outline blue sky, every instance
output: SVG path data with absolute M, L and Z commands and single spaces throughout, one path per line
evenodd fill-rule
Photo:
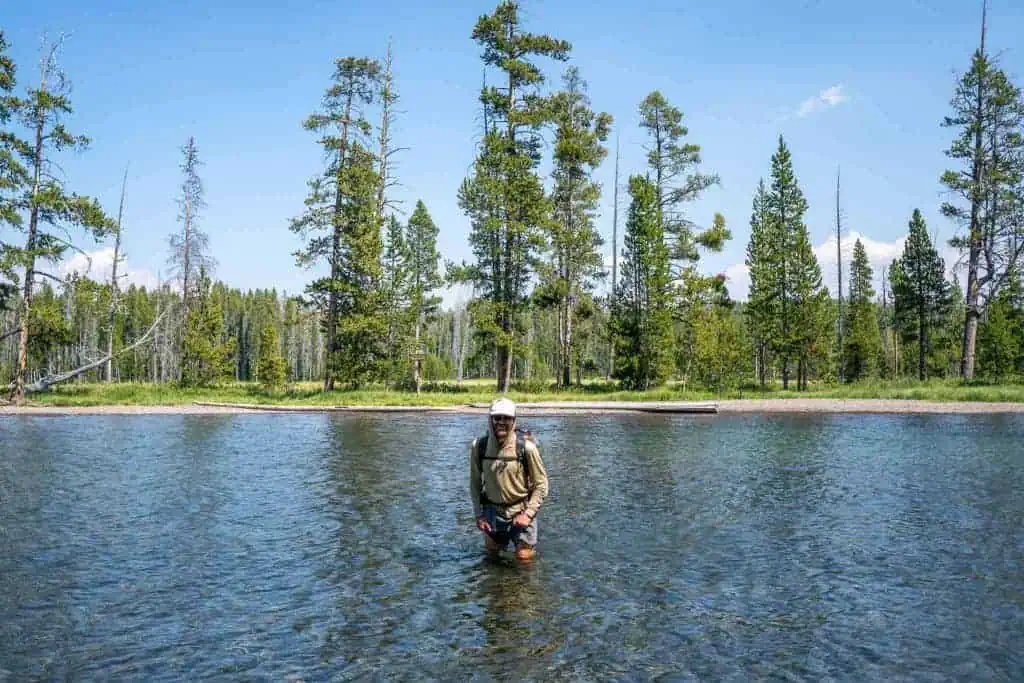
M 93 196 L 115 213 L 123 168 L 130 163 L 123 233 L 128 271 L 140 283 L 167 271 L 167 237 L 175 229 L 181 145 L 193 134 L 199 148 L 208 206 L 201 220 L 218 263 L 215 276 L 239 288 L 272 287 L 298 294 L 314 275 L 295 266 L 292 254 L 301 241 L 287 230 L 288 219 L 301 213 L 307 180 L 323 167 L 320 149 L 300 121 L 318 107 L 337 56 L 382 56 L 391 37 L 401 112 L 395 131 L 399 145 L 409 148 L 398 156 L 398 197 L 407 213 L 422 198 L 439 226 L 444 258 L 469 259 L 468 222 L 457 206 L 456 190 L 472 164 L 478 125 L 477 96 L 483 69 L 471 32 L 478 15 L 492 11 L 494 2 L 252 2 L 230 1 L 153 3 L 44 0 L 5 10 L 2 20 L 23 85 L 36 80 L 40 35 L 70 32 L 61 61 L 74 86 L 71 131 L 91 136 L 91 150 L 59 159 L 70 189 Z M 842 166 L 844 231 L 864 238 L 876 266 L 898 254 L 912 209 L 921 208 L 932 234 L 945 242 L 955 228 L 938 214 L 943 195 L 939 181 L 952 132 L 941 127 L 958 73 L 967 68 L 979 31 L 980 3 L 957 0 L 792 0 L 612 1 L 524 0 L 525 29 L 568 40 L 595 108 L 613 114 L 621 148 L 621 182 L 644 166 L 637 106 L 647 93 L 658 88 L 683 111 L 690 141 L 702 145 L 705 171 L 718 172 L 723 182 L 689 207 L 692 219 L 708 224 L 716 211 L 723 213 L 734 235 L 724 252 L 704 259 L 703 270 L 729 273 L 732 296 L 745 299 L 746 279 L 742 267 L 752 196 L 760 176 L 767 177 L 779 134 L 784 134 L 810 208 L 806 219 L 828 283 L 834 288 L 835 173 Z M 990 0 L 988 41 L 1015 82 L 1024 84 L 1024 57 L 1016 46 L 1024 27 L 1024 3 Z M 600 225 L 610 255 L 614 138 L 611 153 L 596 177 L 605 189 Z M 540 63 L 553 86 L 567 65 L 544 60 Z M 101 264 L 104 244 L 83 243 Z M 620 228 L 629 196 L 620 191 Z

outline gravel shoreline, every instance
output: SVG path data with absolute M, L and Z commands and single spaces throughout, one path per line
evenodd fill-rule
M 608 413 L 634 411 L 664 413 L 714 413 L 713 405 L 719 414 L 800 413 L 861 413 L 934 414 L 938 413 L 969 414 L 1024 413 L 1024 403 L 970 402 L 943 402 L 883 399 L 750 399 L 676 403 L 664 402 L 611 404 L 607 402 L 520 403 L 522 415 L 558 415 Z M 180 405 L 111 405 L 80 407 L 44 406 L 0 406 L 0 415 L 33 415 L 37 416 L 134 414 L 141 415 L 174 414 L 226 414 L 338 412 L 353 413 L 407 413 L 484 414 L 485 407 L 468 405 L 435 407 L 421 406 L 258 406 L 247 404 L 184 404 Z

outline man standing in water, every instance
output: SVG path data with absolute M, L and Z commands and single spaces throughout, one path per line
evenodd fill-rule
M 517 559 L 528 562 L 534 556 L 538 533 L 535 517 L 548 491 L 548 478 L 537 444 L 528 436 L 520 436 L 515 429 L 516 404 L 508 398 L 499 398 L 491 404 L 488 423 L 488 434 L 473 441 L 470 450 L 470 482 L 471 496 L 477 528 L 485 533 L 485 546 L 489 552 L 498 552 L 513 543 Z

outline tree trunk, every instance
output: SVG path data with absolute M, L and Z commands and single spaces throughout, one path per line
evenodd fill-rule
M 336 190 L 333 218 L 331 270 L 331 288 L 329 294 L 327 329 L 327 340 L 324 367 L 324 391 L 334 390 L 335 382 L 331 365 L 332 358 L 337 350 L 337 328 L 339 312 L 339 304 L 336 284 L 340 274 L 341 248 L 341 239 L 344 227 L 341 221 L 344 195 L 342 186 L 339 179 Z M 340 148 L 338 152 L 338 164 L 337 171 L 340 176 L 347 159 L 347 146 L 348 130 L 354 94 L 350 91 L 347 96 L 344 120 L 341 125 L 342 129 Z
M 414 378 L 417 395 L 421 392 L 422 377 L 422 357 L 420 345 L 420 332 L 422 321 L 422 313 L 419 314 L 415 328 L 415 353 Z
M 113 349 L 113 342 L 115 326 L 115 318 L 118 301 L 117 271 L 119 258 L 121 239 L 121 231 L 125 190 L 128 169 L 126 165 L 122 188 L 117 224 L 117 231 L 115 237 L 115 246 L 112 264 L 111 289 L 111 302 L 108 320 L 108 327 L 107 354 L 109 358 L 106 364 L 106 381 L 109 383 L 113 381 L 112 367 Z
M 980 287 L 978 281 L 978 271 L 982 241 L 980 221 L 980 211 L 983 198 L 981 190 L 983 159 L 983 134 L 985 126 L 984 95 L 984 78 L 978 77 L 977 94 L 974 124 L 975 128 L 975 150 L 972 166 L 972 186 L 968 274 L 961 368 L 961 377 L 966 380 L 973 380 L 975 368 L 975 347 L 978 323 L 980 315 L 979 306 Z M 980 53 L 984 59 L 987 3 L 983 3 L 982 28 L 980 44 Z
M 37 118 L 35 129 L 35 144 L 33 156 L 33 171 L 32 200 L 29 230 L 26 247 L 28 261 L 26 265 L 19 339 L 17 369 L 12 397 L 12 401 L 17 405 L 24 404 L 27 367 L 27 348 L 29 336 L 28 328 L 30 319 L 35 258 L 34 253 L 38 227 L 39 211 L 37 201 L 39 192 L 42 163 L 44 119 Z M 40 89 L 46 90 L 45 75 Z

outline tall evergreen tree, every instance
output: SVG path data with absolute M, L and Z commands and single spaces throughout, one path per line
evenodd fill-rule
M 40 262 L 59 263 L 68 249 L 76 248 L 67 238 L 69 227 L 82 228 L 87 235 L 99 238 L 113 229 L 113 223 L 94 199 L 67 192 L 62 181 L 52 172 L 55 164 L 53 152 L 86 150 L 91 140 L 84 136 L 74 136 L 64 126 L 63 119 L 72 113 L 68 82 L 57 62 L 60 40 L 47 51 L 41 64 L 38 87 L 27 87 L 25 98 L 3 95 L 3 116 L 14 115 L 31 137 L 26 140 L 16 135 L 14 131 L 4 132 L 3 146 L 8 152 L 5 159 L 8 198 L 3 205 L 2 219 L 18 231 L 27 233 L 24 248 L 5 242 L 0 244 L 0 263 L 6 271 L 20 266 L 23 270 L 18 358 L 11 398 L 17 405 L 24 402 L 33 293 L 37 275 L 61 281 L 38 268 Z M 13 86 L 13 65 L 8 58 L 0 68 L 4 83 Z
M 595 114 L 586 93 L 586 85 L 575 67 L 569 67 L 563 77 L 563 90 L 551 98 L 556 128 L 553 177 L 555 186 L 552 193 L 553 215 L 550 225 L 551 263 L 543 272 L 545 283 L 543 297 L 557 308 L 559 329 L 560 363 L 559 378 L 563 387 L 571 383 L 571 368 L 576 351 L 574 333 L 581 311 L 590 309 L 592 292 L 597 280 L 604 276 L 603 261 L 600 251 L 603 241 L 594 224 L 601 192 L 599 185 L 590 176 L 607 155 L 607 150 L 602 144 L 607 138 L 612 119 L 608 113 Z
M 881 356 L 881 338 L 872 300 L 875 295 L 872 285 L 873 273 L 862 243 L 859 239 L 855 242 L 850 271 L 849 300 L 846 312 L 847 316 L 845 346 L 843 357 L 846 365 L 843 374 L 845 380 L 851 382 L 870 377 L 877 373 L 878 361 Z
M 282 358 L 277 327 L 272 321 L 267 321 L 262 327 L 260 335 L 260 355 L 257 367 L 257 374 L 260 384 L 266 389 L 273 389 L 278 388 L 284 384 L 286 379 L 286 365 L 284 359 Z
M 568 42 L 522 31 L 518 1 L 501 1 L 492 14 L 480 17 L 471 35 L 483 48 L 483 63 L 501 70 L 506 81 L 503 88 L 484 86 L 481 96 L 486 118 L 504 121 L 504 130 L 496 125 L 486 132 L 471 178 L 466 179 L 459 191 L 459 205 L 471 219 L 470 239 L 476 259 L 475 264 L 449 268 L 452 280 L 474 283 L 480 297 L 473 307 L 474 325 L 491 339 L 497 353 L 497 391 L 506 392 L 509 388 L 518 321 L 528 302 L 526 289 L 544 243 L 543 227 L 549 218 L 550 203 L 535 169 L 539 162 L 542 140 L 539 129 L 550 120 L 549 100 L 533 92 L 544 83 L 543 73 L 529 58 L 534 56 L 565 60 L 571 48 Z
M 746 323 L 755 345 L 758 380 L 763 388 L 766 383 L 769 352 L 779 320 L 779 301 L 776 296 L 778 289 L 776 269 L 774 263 L 774 246 L 775 234 L 768 191 L 762 177 L 754 197 L 750 222 L 751 234 L 746 251 L 745 263 L 749 273 L 748 302 L 745 308 Z
M 658 220 L 670 250 L 670 259 L 675 265 L 673 277 L 680 285 L 676 290 L 675 308 L 677 317 L 683 320 L 687 318 L 689 308 L 700 304 L 710 291 L 716 289 L 716 279 L 701 277 L 695 269 L 700 257 L 699 247 L 711 252 L 720 252 L 732 234 L 725 228 L 724 219 L 697 233 L 697 225 L 685 215 L 684 206 L 700 197 L 706 189 L 721 182 L 718 175 L 701 173 L 697 170 L 701 162 L 701 148 L 698 144 L 682 142 L 689 132 L 682 122 L 682 112 L 668 101 L 660 91 L 654 90 L 640 104 L 641 126 L 648 134 L 649 142 L 646 146 L 648 166 L 653 174 L 658 200 Z
M 950 311 L 952 306 L 950 285 L 945 276 L 944 260 L 939 256 L 928 235 L 925 222 L 919 210 L 915 209 L 909 223 L 909 234 L 904 246 L 903 254 L 892 270 L 890 277 L 894 300 L 894 322 L 904 344 L 918 343 L 918 377 L 923 382 L 927 377 L 928 357 L 932 350 L 936 328 L 940 328 Z
M 820 266 L 813 251 L 807 227 L 801 220 L 792 236 L 792 250 L 786 255 L 791 259 L 786 271 L 793 279 L 792 339 L 795 346 L 798 364 L 798 388 L 804 391 L 808 390 L 808 379 L 812 363 L 827 364 L 835 339 L 835 317 L 829 305 L 830 299 L 827 287 L 823 283 Z
M 204 267 L 200 267 L 196 274 L 193 306 L 185 323 L 181 362 L 182 369 L 180 383 L 184 386 L 207 386 L 231 376 L 234 365 L 232 357 L 237 347 L 236 340 L 225 337 L 223 308 L 219 301 L 211 295 L 211 283 Z
M 792 359 L 798 361 L 798 386 L 806 388 L 807 361 L 822 336 L 823 307 L 828 297 L 827 289 L 822 285 L 820 267 L 811 247 L 808 230 L 803 218 L 808 206 L 793 170 L 791 153 L 780 135 L 778 148 L 772 158 L 772 185 L 767 197 L 769 227 L 765 232 L 765 239 L 769 245 L 765 251 L 766 290 L 773 301 L 774 325 L 769 349 L 781 359 L 783 387 L 788 389 Z
M 395 216 L 391 215 L 388 219 L 383 260 L 382 302 L 387 326 L 386 348 L 389 368 L 385 374 L 389 381 L 397 380 L 405 366 L 408 336 L 408 322 L 410 310 L 410 274 L 409 269 L 410 255 L 405 233 L 405 229 Z
M 951 240 L 951 244 L 967 254 L 966 312 L 962 340 L 961 375 L 966 380 L 974 377 L 977 329 L 989 300 L 1002 289 L 1010 272 L 1020 260 L 1024 251 L 1024 229 L 1018 219 L 1018 208 L 1024 201 L 1024 139 L 1020 132 L 1024 124 L 1024 104 L 1020 90 L 992 60 L 986 50 L 985 6 L 983 5 L 981 41 L 972 58 L 971 67 L 960 79 L 951 102 L 952 115 L 944 118 L 942 127 L 954 128 L 959 133 L 945 153 L 962 164 L 960 170 L 947 170 L 942 175 L 941 182 L 967 205 L 947 202 L 942 205 L 942 212 L 965 228 L 967 233 Z
M 335 60 L 333 84 L 327 89 L 322 102 L 323 110 L 309 116 L 303 123 L 304 128 L 321 134 L 319 141 L 327 158 L 325 172 L 310 181 L 305 213 L 291 222 L 290 230 L 309 239 L 306 247 L 295 252 L 298 265 L 308 267 L 324 259 L 329 267 L 328 275 L 309 284 L 305 290 L 324 313 L 327 355 L 323 389 L 332 390 L 341 367 L 339 330 L 344 297 L 347 301 L 346 308 L 352 308 L 355 273 L 351 265 L 352 242 L 373 242 L 368 232 L 376 226 L 379 174 L 374 171 L 372 155 L 367 151 L 371 126 L 365 115 L 365 107 L 375 101 L 380 75 L 380 63 L 370 58 L 347 57 Z M 327 232 L 310 238 L 310 233 Z M 376 343 L 367 350 L 376 352 Z
M 659 210 L 656 185 L 645 177 L 634 175 L 629 178 L 631 201 L 624 239 L 623 259 L 611 324 L 616 346 L 616 361 L 615 375 L 627 388 L 645 390 L 662 383 L 669 377 L 672 365 L 672 331 L 671 278 L 668 249 L 658 219 Z
M 407 238 L 409 261 L 408 269 L 409 281 L 409 299 L 414 321 L 414 341 L 416 352 L 416 362 L 414 368 L 414 382 L 418 393 L 422 383 L 422 372 L 421 337 L 425 325 L 432 321 L 437 312 L 442 299 L 434 293 L 443 284 L 439 272 L 439 255 L 436 244 L 439 231 L 422 200 L 419 200 L 409 221 Z
M 20 230 L 23 223 L 23 217 L 18 202 L 20 194 L 29 183 L 29 174 L 24 165 L 19 161 L 17 139 L 7 128 L 15 112 L 17 102 L 11 98 L 16 86 L 16 65 L 7 53 L 8 45 L 4 33 L 0 29 L 0 227 L 8 225 Z M 6 307 L 7 300 L 16 293 L 18 280 L 17 267 L 11 245 L 4 242 L 0 233 L 0 311 Z M 0 330 L 0 334 L 7 334 L 7 330 Z

